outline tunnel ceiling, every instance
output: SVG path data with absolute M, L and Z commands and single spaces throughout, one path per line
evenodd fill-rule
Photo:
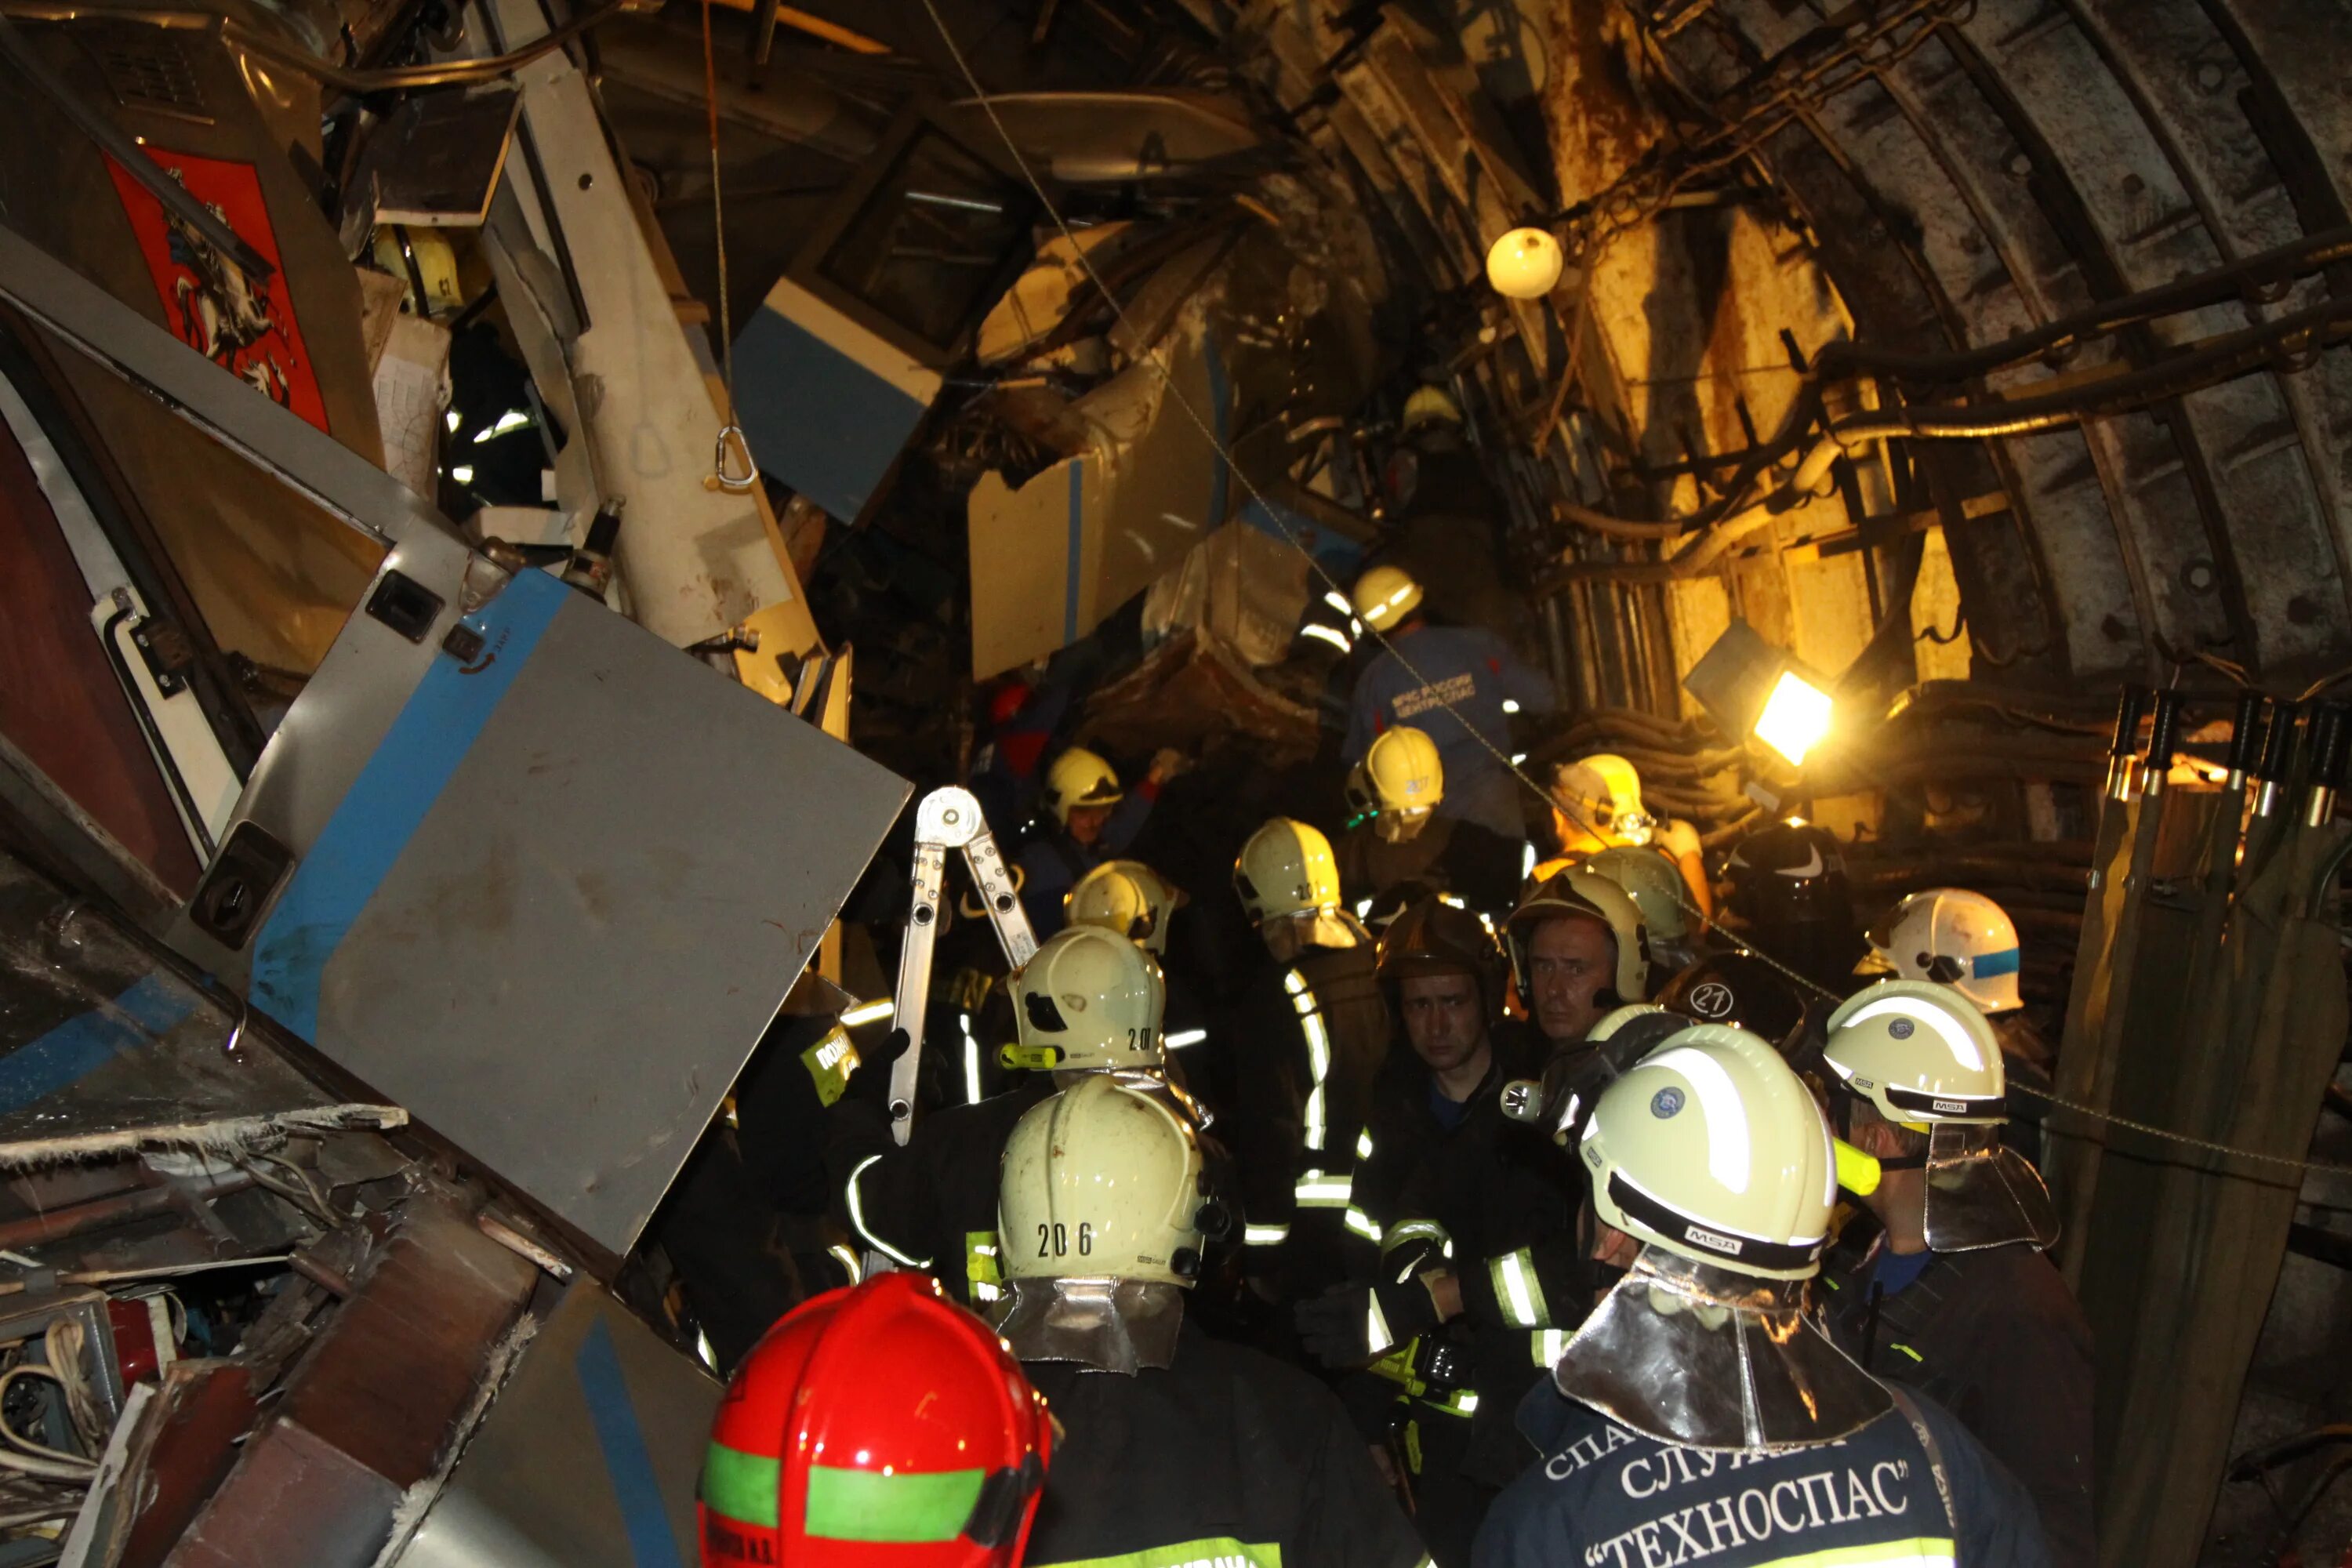
M 1585 621 L 1617 621 L 1615 647 L 1582 646 L 1590 698 L 1656 708 L 1724 618 L 1739 613 L 1832 669 L 1858 652 L 1890 589 L 1925 582 L 1896 543 L 1937 523 L 1970 634 L 1963 655 L 1921 647 L 1921 669 L 2038 683 L 2228 668 L 2284 685 L 2336 669 L 2352 648 L 2352 349 L 2330 345 L 2352 306 L 2352 264 L 2310 261 L 2346 225 L 2352 143 L 2341 57 L 2352 14 L 2327 0 L 1918 0 L 1846 6 L 1767 0 L 1632 6 L 1580 1 L 1436 12 L 1264 6 L 1239 13 L 1194 0 L 1194 17 L 1222 34 L 1326 156 L 1356 169 L 1396 238 L 1422 261 L 1441 300 L 1475 295 L 1485 245 L 1512 224 L 1540 214 L 1566 236 L 1575 264 L 1549 302 L 1482 301 L 1485 329 L 1448 364 L 1488 395 L 1482 425 L 1522 479 L 1520 537 L 1556 555 Z M 1723 471 L 1811 414 L 1831 421 L 1923 405 L 1998 413 L 2028 398 L 2127 407 L 1998 439 L 1909 439 L 1893 413 L 1801 503 L 1744 540 L 1662 542 L 1611 520 L 1707 520 Z M 2095 306 L 2173 286 L 2200 305 L 2084 331 L 2076 319 Z M 2001 344 L 2054 324 L 2069 329 L 2054 346 L 2002 364 Z M 1580 337 L 1578 384 L 1563 395 L 1559 380 L 1570 336 Z M 2271 267 L 2260 259 L 2300 244 L 2302 260 Z

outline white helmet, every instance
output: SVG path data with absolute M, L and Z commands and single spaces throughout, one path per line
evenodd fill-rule
M 1995 1033 L 1979 1008 L 1958 989 L 1926 981 L 1890 980 L 1871 985 L 1846 1000 L 1830 1017 L 1821 1056 L 1846 1091 L 1871 1104 L 1882 1119 L 1928 1134 L 1927 1152 L 1880 1161 L 1885 1169 L 1915 1164 L 1926 1172 L 1924 1237 L 1932 1250 L 1950 1253 L 2024 1241 L 2042 1249 L 2055 1244 L 2060 1226 L 2045 1184 L 2030 1163 L 2000 1142 L 2000 1130 L 2007 1118 L 2005 1068 Z
M 1234 873 L 1235 889 L 1253 925 L 1289 915 L 1318 913 L 1336 910 L 1340 900 L 1340 883 L 1336 860 L 1328 838 L 1317 828 L 1296 820 L 1276 817 L 1265 824 L 1245 843 L 1237 858 Z
M 1071 926 L 1051 937 L 1010 980 L 1019 1042 L 1000 1053 L 1006 1066 L 1036 1069 L 1088 1070 L 1158 1068 L 1164 1065 L 1160 1037 L 1165 986 L 1159 965 L 1141 945 L 1097 926 Z
M 1941 982 L 1956 988 L 1986 1014 L 2000 1014 L 2022 1007 L 2019 987 L 2020 945 L 2013 920 L 1994 900 L 1971 890 L 1947 888 L 1925 890 L 1907 897 L 1868 934 L 1876 967 L 1906 979 Z
M 1931 982 L 1906 979 L 1879 982 L 1854 994 L 1832 1013 L 1822 1051 L 1824 1061 L 1844 1087 L 1871 1104 L 1885 1121 L 1919 1129 L 1938 1121 L 1996 1125 L 2007 1120 L 2004 1065 L 1996 1037 L 1983 1015 L 1957 989 Z
M 1200 1274 L 1202 1216 L 1209 1205 L 1198 1147 L 1192 1131 L 1160 1100 L 1105 1076 L 1094 1076 L 1034 1107 L 1018 1121 L 1005 1147 L 1000 1184 L 999 1229 L 1004 1275 L 1010 1279 L 1084 1278 L 1151 1281 L 1189 1286 Z
M 1653 941 L 1680 943 L 1688 940 L 1690 929 L 1686 902 L 1688 896 L 1679 868 L 1664 855 L 1646 847 L 1613 846 L 1586 857 L 1580 865 L 1617 884 L 1634 903 Z
M 1130 859 L 1113 859 L 1097 866 L 1082 877 L 1065 897 L 1066 921 L 1070 926 L 1090 926 L 1110 931 L 1139 942 L 1156 955 L 1165 952 L 1171 913 L 1185 901 L 1183 894 L 1144 863 Z
M 1423 597 L 1422 586 L 1404 570 L 1391 565 L 1378 565 L 1366 570 L 1354 584 L 1351 599 L 1355 616 L 1374 631 L 1386 633 L 1419 606 Z
M 1058 754 L 1047 768 L 1044 800 L 1058 822 L 1066 827 L 1071 809 L 1076 805 L 1101 806 L 1116 805 L 1125 795 L 1115 771 L 1097 753 L 1075 746 Z
M 1627 759 L 1615 753 L 1594 753 L 1561 766 L 1555 772 L 1553 792 L 1556 807 L 1574 832 L 1562 834 L 1571 843 L 1587 832 L 1607 845 L 1647 845 L 1655 835 L 1658 824 L 1643 807 L 1638 772 Z
M 1444 794 L 1442 759 L 1434 742 L 1419 728 L 1398 725 L 1377 736 L 1347 782 L 1349 805 L 1358 813 L 1372 815 L 1376 831 L 1384 839 L 1398 843 L 1419 834 Z
M 1741 1029 L 1699 1024 L 1676 1032 L 1601 1092 L 1580 1145 L 1601 1220 L 1654 1246 L 1719 1268 L 1769 1279 L 1797 1279 L 1815 1275 L 1836 1195 L 1836 1161 L 1830 1129 L 1806 1086 L 1765 1041 Z

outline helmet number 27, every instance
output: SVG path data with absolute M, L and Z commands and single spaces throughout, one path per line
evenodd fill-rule
M 1039 1235 L 1038 1257 L 1066 1257 L 1069 1252 L 1069 1227 L 1066 1225 L 1039 1223 L 1036 1227 Z M 1076 1249 L 1080 1256 L 1090 1256 L 1093 1238 L 1091 1224 L 1082 1222 L 1076 1227 Z

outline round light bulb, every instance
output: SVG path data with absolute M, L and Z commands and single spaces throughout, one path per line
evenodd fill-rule
M 1545 229 L 1520 226 L 1505 234 L 1490 247 L 1486 263 L 1487 279 L 1496 292 L 1509 298 L 1531 300 L 1544 297 L 1555 288 L 1564 269 L 1564 256 L 1556 237 Z

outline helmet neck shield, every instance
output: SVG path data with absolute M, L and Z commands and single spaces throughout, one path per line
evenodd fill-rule
M 993 1326 L 1020 1362 L 1073 1362 L 1100 1371 L 1131 1375 L 1144 1369 L 1166 1369 L 1173 1363 L 1183 1312 L 1183 1287 L 1164 1281 L 1097 1278 L 1024 1278 L 1006 1281 L 1003 1303 L 994 1310 Z
M 2057 1241 L 2061 1228 L 2046 1185 L 2033 1165 L 2001 1142 L 1997 1126 L 1943 1123 L 1932 1127 L 1926 1164 L 1924 1237 L 1932 1252 L 1956 1252 L 1982 1249 L 2021 1241 L 2044 1251 Z
M 1764 1279 L 1716 1267 L 1648 1245 L 1572 1338 L 1553 1370 L 1559 1390 L 1633 1431 L 1665 1443 L 1717 1451 L 1779 1450 L 1832 1442 L 1848 1436 L 1894 1407 L 1885 1389 L 1831 1342 L 1804 1313 L 1804 1281 Z

